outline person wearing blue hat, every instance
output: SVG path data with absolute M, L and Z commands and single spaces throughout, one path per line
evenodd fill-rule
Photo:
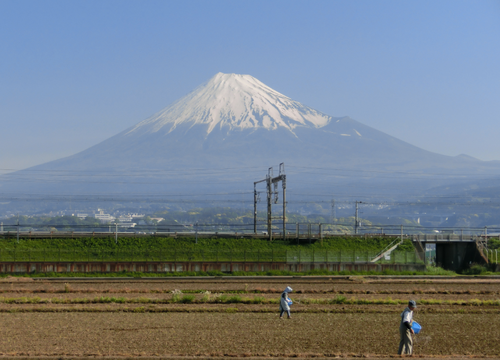
M 401 320 L 399 329 L 400 331 L 400 340 L 398 352 L 398 355 L 412 355 L 413 351 L 413 343 L 412 334 L 414 334 L 414 330 L 412 329 L 413 317 L 413 312 L 417 306 L 415 300 L 410 300 L 408 305 L 401 314 Z
M 291 287 L 287 286 L 283 293 L 281 295 L 280 300 L 280 304 L 279 308 L 280 312 L 280 319 L 283 318 L 283 315 L 286 310 L 289 319 L 291 318 L 290 311 L 290 306 L 292 303 L 291 299 L 288 297 L 288 293 L 290 293 L 293 291 Z

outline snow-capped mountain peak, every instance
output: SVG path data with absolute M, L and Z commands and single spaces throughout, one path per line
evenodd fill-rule
M 164 132 L 169 133 L 182 124 L 190 127 L 199 124 L 206 124 L 206 135 L 210 134 L 217 127 L 222 128 L 227 127 L 227 131 L 262 128 L 272 130 L 282 127 L 292 131 L 298 126 L 318 128 L 325 126 L 330 121 L 331 117 L 299 103 L 265 85 L 257 79 L 249 75 L 230 74 L 218 73 L 207 82 L 201 85 L 184 97 L 147 119 L 139 123 L 126 133 L 130 134 L 138 131 L 147 133 Z

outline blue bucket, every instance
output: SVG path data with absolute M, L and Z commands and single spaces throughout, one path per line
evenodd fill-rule
M 289 300 L 288 303 L 288 305 L 292 305 L 293 304 L 292 300 Z
M 421 325 L 414 321 L 412 324 L 412 328 L 415 334 L 418 334 L 421 330 Z

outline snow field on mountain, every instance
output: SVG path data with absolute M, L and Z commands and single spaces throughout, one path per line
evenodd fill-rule
M 243 129 L 262 128 L 273 130 L 282 127 L 290 131 L 299 126 L 318 128 L 325 126 L 330 121 L 331 117 L 299 103 L 272 89 L 250 75 L 243 75 L 218 73 L 206 83 L 198 87 L 192 92 L 158 113 L 138 124 L 127 133 L 129 133 L 146 128 L 146 132 L 155 133 L 166 127 L 170 133 L 181 124 L 188 124 L 192 126 L 199 124 L 208 125 L 207 136 L 217 127 L 229 127 L 229 129 Z

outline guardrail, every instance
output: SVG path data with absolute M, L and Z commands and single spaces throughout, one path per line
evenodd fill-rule
M 251 231 L 243 229 L 218 231 L 204 231 L 188 230 L 184 229 L 179 231 L 153 231 L 149 230 L 143 231 L 77 231 L 61 229 L 62 230 L 44 231 L 0 231 L 0 237 L 5 238 L 33 239 L 42 238 L 73 238 L 94 237 L 98 238 L 137 237 L 197 237 L 201 238 L 220 237 L 226 237 L 269 238 L 268 232 L 261 232 L 255 233 Z M 321 239 L 329 237 L 384 238 L 395 238 L 412 239 L 413 241 L 430 242 L 443 242 L 447 241 L 451 242 L 466 241 L 473 242 L 479 239 L 500 238 L 499 234 L 491 235 L 486 234 L 482 235 L 448 234 L 397 234 L 375 233 L 364 233 L 356 234 L 351 232 L 339 233 L 334 233 L 326 231 L 312 232 L 298 232 L 287 231 L 285 238 L 290 241 L 296 240 L 313 239 Z M 273 239 L 283 239 L 282 232 L 273 232 Z
M 98 231 L 63 231 L 60 230 L 56 231 L 0 231 L 0 237 L 7 238 L 33 239 L 40 238 L 71 238 L 94 237 L 100 238 L 131 237 L 148 237 L 152 236 L 161 237 L 193 237 L 208 238 L 216 236 L 221 237 L 231 237 L 240 236 L 251 238 L 269 238 L 268 232 L 260 232 L 256 233 L 248 231 L 190 231 L 120 231 L 116 232 Z M 400 237 L 400 235 L 384 234 L 365 234 L 343 233 L 316 232 L 306 233 L 287 232 L 286 239 L 292 241 L 296 239 L 321 239 L 327 237 L 380 237 L 389 238 Z M 278 240 L 283 238 L 282 232 L 273 232 L 273 238 Z

